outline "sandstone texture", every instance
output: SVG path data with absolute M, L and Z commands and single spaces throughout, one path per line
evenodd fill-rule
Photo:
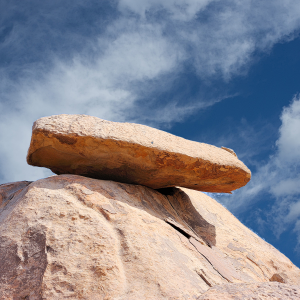
M 156 190 L 143 186 L 88 178 L 75 175 L 59 175 L 32 182 L 18 182 L 0 186 L 0 300 L 21 299 L 55 299 L 126 300 L 149 299 L 153 300 L 198 299 L 299 299 L 300 271 L 290 260 L 243 225 L 229 212 L 213 199 L 198 191 L 182 188 L 167 188 Z
M 74 174 L 95 178 L 142 185 L 156 189 L 177 186 L 208 192 L 230 192 L 245 185 L 250 179 L 251 175 L 250 170 L 239 160 L 231 149 L 222 149 L 211 145 L 190 141 L 156 129 L 141 125 L 129 123 L 119 123 L 102 120 L 98 118 L 84 115 L 59 115 L 39 119 L 34 123 L 31 142 L 28 153 L 27 160 L 30 165 L 50 168 L 55 174 Z
M 202 296 L 197 299 L 200 300 L 235 300 L 239 299 L 244 300 L 300 300 L 300 287 L 286 284 L 278 283 L 257 283 L 255 284 L 228 284 L 216 286 L 210 289 Z

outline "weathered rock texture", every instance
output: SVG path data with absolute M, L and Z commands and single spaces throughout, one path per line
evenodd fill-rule
M 300 270 L 291 263 L 286 257 L 239 222 L 236 218 L 217 202 L 201 192 L 186 189 L 170 188 L 157 191 L 150 188 L 128 184 L 92 179 L 74 175 L 60 175 L 37 181 L 33 183 L 22 182 L 0 186 L 1 201 L 0 216 L 0 299 L 48 299 L 103 299 L 125 300 L 150 299 L 154 300 L 187 299 L 249 299 L 247 298 L 231 298 L 233 289 L 237 289 L 241 295 L 246 295 L 250 290 L 257 289 L 262 293 L 268 290 L 276 295 L 282 292 L 288 295 L 298 295 L 299 291 L 291 286 L 300 284 Z M 274 283 L 269 280 L 278 280 L 285 283 Z M 221 298 L 211 298 L 221 294 Z
M 31 144 L 28 152 L 27 161 L 31 165 L 49 168 L 56 174 L 75 174 L 100 179 L 105 179 L 128 183 L 141 184 L 155 189 L 173 186 L 180 186 L 202 191 L 213 192 L 230 192 L 245 185 L 250 180 L 251 174 L 248 168 L 232 153 L 217 147 L 184 139 L 159 130 L 142 125 L 127 123 L 115 123 L 84 115 L 59 115 L 39 119 L 34 123 Z
M 197 300 L 261 300 L 300 300 L 300 287 L 286 284 L 278 283 L 256 283 L 254 284 L 227 284 L 223 285 L 215 286 L 207 291 L 204 295 L 198 298 Z

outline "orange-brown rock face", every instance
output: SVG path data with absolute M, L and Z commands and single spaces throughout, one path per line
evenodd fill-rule
M 109 122 L 93 117 L 82 115 L 60 115 L 38 119 L 34 124 L 32 138 L 28 153 L 27 160 L 30 165 L 50 168 L 55 174 L 75 174 L 100 179 L 106 179 L 120 182 L 144 185 L 155 189 L 176 186 L 180 186 L 202 191 L 213 192 L 230 192 L 243 186 L 250 180 L 251 174 L 248 168 L 233 154 L 226 150 L 209 145 L 186 140 L 156 129 L 137 124 Z
M 187 189 L 169 188 L 157 191 L 147 187 L 94 179 L 73 175 L 60 175 L 37 181 L 33 183 L 25 182 L 13 183 L 0 186 L 0 300 L 25 299 L 33 300 L 37 299 L 138 300 L 142 299 L 160 300 L 207 299 L 248 299 L 242 295 L 248 295 L 256 289 L 262 294 L 266 291 L 271 295 L 294 295 L 299 292 L 292 285 L 300 285 L 300 270 L 296 267 L 282 254 L 243 225 L 230 213 L 213 199 L 200 192 Z M 231 298 L 233 289 L 237 297 Z

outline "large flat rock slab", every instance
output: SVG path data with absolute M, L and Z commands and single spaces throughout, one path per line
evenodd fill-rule
M 235 155 L 223 149 L 210 145 L 187 140 L 147 126 L 130 123 L 120 123 L 107 121 L 94 117 L 83 115 L 59 115 L 41 118 L 34 123 L 31 142 L 26 161 L 31 165 L 49 168 L 56 174 L 76 174 L 98 179 L 111 180 L 126 183 L 131 183 L 143 185 L 156 189 L 177 186 L 208 192 L 230 192 L 243 186 L 250 180 L 251 172 Z

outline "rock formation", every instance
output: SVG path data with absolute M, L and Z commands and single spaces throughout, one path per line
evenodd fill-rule
M 286 257 L 238 221 L 234 216 L 215 200 L 198 191 L 174 186 L 171 180 L 160 189 L 114 181 L 96 179 L 70 174 L 53 176 L 33 182 L 24 181 L 0 185 L 0 300 L 80 299 L 95 300 L 183 300 L 196 299 L 200 300 L 289 299 L 300 299 L 300 270 Z M 147 155 L 143 156 L 148 165 L 151 150 L 157 155 L 168 151 L 161 146 L 154 148 L 147 144 L 151 129 L 128 124 L 124 125 L 125 138 L 118 142 L 116 136 L 122 127 L 117 123 L 117 132 L 101 132 L 99 128 L 113 128 L 110 122 L 101 126 L 95 120 L 95 127 L 91 127 L 91 119 L 85 116 L 69 117 L 75 122 L 66 125 L 67 116 L 40 119 L 35 125 L 28 157 L 29 161 L 42 161 L 44 165 L 59 168 L 58 161 L 62 162 L 61 173 L 70 162 L 66 153 L 75 153 L 72 162 L 81 155 L 87 160 L 79 160 L 77 167 L 87 162 L 88 153 L 96 154 L 91 145 L 100 145 L 100 137 L 110 137 L 114 157 L 118 157 L 116 146 L 119 142 L 121 157 L 118 163 L 127 163 L 126 148 L 132 158 L 142 144 Z M 205 164 L 208 173 L 201 179 L 205 188 L 217 187 L 217 181 L 221 185 L 233 174 L 249 174 L 246 168 L 230 151 L 200 144 L 203 154 L 200 160 L 199 155 L 190 156 Z M 188 166 L 182 161 L 187 160 L 187 154 L 198 150 L 185 148 L 188 143 L 179 152 L 180 140 L 165 142 L 173 148 L 165 159 L 172 158 L 171 170 L 177 172 L 173 161 L 177 156 L 183 166 Z M 140 130 L 144 128 L 146 138 L 130 137 L 128 131 L 136 126 Z M 133 164 L 139 168 L 135 176 L 142 173 L 142 161 Z M 221 171 L 222 166 L 228 166 L 227 171 Z M 91 138 L 87 138 L 85 127 L 89 132 Z M 164 178 L 162 170 L 157 176 Z M 203 149 L 212 149 L 208 154 Z M 95 164 L 100 164 L 100 160 L 95 159 Z M 221 172 L 225 172 L 224 178 L 220 177 Z M 156 136 L 154 143 L 161 140 Z M 218 154 L 217 160 L 211 155 Z M 211 185 L 207 184 L 212 176 Z M 192 146 L 198 143 L 190 142 Z M 183 174 L 189 173 L 183 169 Z M 236 180 L 232 185 L 236 187 Z
M 269 282 L 276 274 L 291 286 L 300 284 L 300 271 L 286 257 L 239 222 L 236 218 L 217 202 L 201 192 L 178 188 L 170 188 L 157 191 L 147 187 L 94 179 L 73 175 L 59 175 L 31 183 L 23 182 L 0 186 L 2 198 L 0 214 L 0 299 L 115 299 L 124 300 L 147 299 L 197 299 L 205 294 L 210 287 L 231 283 L 238 284 L 242 283 L 253 284 Z M 222 291 L 213 289 L 214 294 L 227 292 L 227 285 Z M 200 298 L 199 299 L 224 299 L 220 298 Z M 240 290 L 240 284 L 235 287 Z
M 84 115 L 60 115 L 42 118 L 36 121 L 33 127 L 32 139 L 28 153 L 27 160 L 30 165 L 50 168 L 55 174 L 71 174 L 82 175 L 93 178 L 112 180 L 120 182 L 144 185 L 156 189 L 177 186 L 208 192 L 230 192 L 245 185 L 250 180 L 251 174 L 249 169 L 232 152 L 228 152 L 228 148 L 223 149 L 213 146 L 184 139 L 150 127 L 136 124 L 111 122 Z

